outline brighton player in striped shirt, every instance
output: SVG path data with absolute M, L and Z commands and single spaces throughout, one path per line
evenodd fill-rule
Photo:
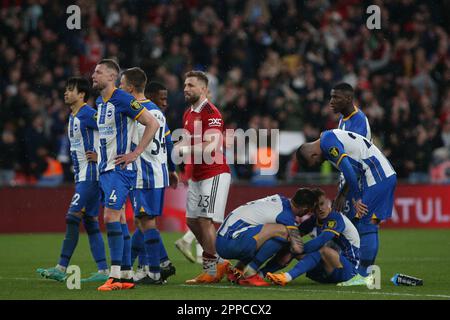
M 137 178 L 135 187 L 132 193 L 132 200 L 137 228 L 132 239 L 132 264 L 135 257 L 142 251 L 148 260 L 149 269 L 144 278 L 136 279 L 138 284 L 161 284 L 171 275 L 175 274 L 175 268 L 169 259 L 156 224 L 157 217 L 161 216 L 164 204 L 164 192 L 170 181 L 177 183 L 178 178 L 172 161 L 168 161 L 168 151 L 166 145 L 166 138 L 170 136 L 165 117 L 160 108 L 145 97 L 144 92 L 147 80 L 146 74 L 142 69 L 135 67 L 125 70 L 122 74 L 119 87 L 134 96 L 158 121 L 159 127 L 153 140 L 136 161 L 137 169 Z M 137 123 L 137 139 L 142 137 L 145 127 Z M 171 164 L 169 172 L 167 163 Z
M 122 90 L 115 87 L 115 83 L 121 70 L 115 60 L 105 59 L 98 63 L 92 76 L 94 89 L 98 89 L 102 95 L 95 101 L 98 108 L 97 124 L 99 129 L 100 144 L 99 149 L 99 179 L 105 208 L 104 213 L 104 219 L 106 226 L 111 259 L 111 268 L 109 278 L 98 290 L 107 291 L 134 288 L 131 266 L 131 241 L 124 213 L 125 202 L 136 182 L 136 161 L 154 137 L 159 128 L 159 124 L 152 114 L 137 101 L 133 96 Z M 143 134 L 137 145 L 132 142 L 137 129 L 135 120 L 144 125 L 145 129 Z
M 63 243 L 59 262 L 55 268 L 36 270 L 43 277 L 59 281 L 64 281 L 66 277 L 66 269 L 78 242 L 80 221 L 82 221 L 89 238 L 91 251 L 98 268 L 98 273 L 94 273 L 91 277 L 81 281 L 107 281 L 108 273 L 103 239 L 99 228 L 98 217 L 100 205 L 100 191 L 98 181 L 98 171 L 95 152 L 98 147 L 98 136 L 96 118 L 96 111 L 86 103 L 89 97 L 90 85 L 88 80 L 80 77 L 73 77 L 68 80 L 64 96 L 65 103 L 70 106 L 72 112 L 69 117 L 68 134 L 70 145 L 70 153 L 73 165 L 75 184 L 75 193 L 72 199 L 66 218 L 66 234 Z
M 310 166 L 319 164 L 326 160 L 332 163 L 337 169 L 343 173 L 346 181 L 349 185 L 349 192 L 353 195 L 352 202 L 355 208 L 355 216 L 358 220 L 357 227 L 361 240 L 365 238 L 363 230 L 367 230 L 368 234 L 372 234 L 377 238 L 376 242 L 371 241 L 361 242 L 360 252 L 361 260 L 360 274 L 367 274 L 367 268 L 374 264 L 378 251 L 378 247 L 372 248 L 373 244 L 378 243 L 378 233 L 379 223 L 391 217 L 394 203 L 394 193 L 396 186 L 396 173 L 388 160 L 376 146 L 363 136 L 338 129 L 322 132 L 320 138 L 313 142 L 303 144 L 297 151 L 297 158 L 301 166 Z M 354 279 L 352 284 L 366 284 L 362 281 Z M 375 225 L 374 221 L 379 221 Z

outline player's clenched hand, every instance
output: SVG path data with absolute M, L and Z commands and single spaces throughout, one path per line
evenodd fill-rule
M 289 242 L 290 240 L 290 253 L 294 256 L 300 255 L 303 251 L 303 242 L 300 234 L 298 229 L 295 227 L 287 227 Z
M 169 175 L 169 184 L 171 188 L 176 189 L 178 185 L 179 180 L 178 176 L 176 172 L 170 172 Z
M 138 154 L 136 152 L 132 152 L 127 154 L 121 155 L 117 155 L 115 158 L 115 165 L 119 165 L 122 164 L 121 168 L 123 169 L 126 168 L 127 165 L 133 162 L 138 158 Z
M 86 154 L 87 161 L 93 162 L 97 162 L 98 160 L 98 154 L 94 151 L 88 151 L 84 154 Z
M 363 203 L 362 203 L 361 199 L 360 199 L 356 201 L 354 199 L 352 200 L 356 211 L 356 217 L 360 218 L 368 213 L 368 207 Z

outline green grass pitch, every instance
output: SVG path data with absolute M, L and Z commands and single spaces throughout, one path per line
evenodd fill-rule
M 162 286 L 140 286 L 133 290 L 108 292 L 96 292 L 97 283 L 82 284 L 81 290 L 68 290 L 65 284 L 40 278 L 35 272 L 35 268 L 55 266 L 64 234 L 34 234 L 0 235 L 0 299 L 174 299 L 182 300 L 191 299 L 212 299 L 217 300 L 236 299 L 260 300 L 275 299 L 445 299 L 450 299 L 450 230 L 382 230 L 380 234 L 381 246 L 377 264 L 381 267 L 381 290 L 370 290 L 365 287 L 337 287 L 333 285 L 316 284 L 303 276 L 283 288 L 275 286 L 260 288 L 242 287 L 230 284 L 225 279 L 220 283 L 212 285 L 190 286 L 184 284 L 184 280 L 192 278 L 200 272 L 200 266 L 189 262 L 175 249 L 173 243 L 180 235 L 176 233 L 163 233 L 163 239 L 170 256 L 177 269 L 177 274 L 169 279 L 168 283 Z M 81 234 L 79 244 L 70 264 L 80 265 L 83 278 L 96 269 L 90 253 L 86 234 Z M 389 280 L 397 272 L 414 276 L 424 279 L 424 287 L 396 287 Z

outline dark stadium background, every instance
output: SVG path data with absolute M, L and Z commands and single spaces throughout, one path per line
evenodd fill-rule
M 309 141 L 316 139 L 321 131 L 337 127 L 337 117 L 328 106 L 330 88 L 341 80 L 352 84 L 356 91 L 356 103 L 368 116 L 375 142 L 390 159 L 400 179 L 396 203 L 400 218 L 393 226 L 450 227 L 450 201 L 446 195 L 450 193 L 450 70 L 449 37 L 450 1 L 355 1 L 237 0 L 215 1 L 186 0 L 172 1 L 96 1 L 0 0 L 0 215 L 3 220 L 0 232 L 59 231 L 64 230 L 64 217 L 73 188 L 66 126 L 69 108 L 62 102 L 65 80 L 72 75 L 90 76 L 97 61 L 103 58 L 116 58 L 122 68 L 141 66 L 151 79 L 165 84 L 169 91 L 168 123 L 172 129 L 179 128 L 184 109 L 183 74 L 195 68 L 207 72 L 210 79 L 211 100 L 220 108 L 228 128 L 278 129 L 283 133 L 293 133 Z M 327 165 L 310 172 L 299 171 L 289 152 L 280 157 L 280 169 L 276 177 L 265 179 L 258 176 L 254 166 L 247 164 L 233 166 L 233 184 L 229 209 L 255 197 L 282 191 L 290 192 L 302 184 L 324 184 L 332 196 L 337 175 Z M 68 30 L 66 8 L 73 3 L 81 7 L 81 30 Z M 366 8 L 373 3 L 381 8 L 381 30 L 368 30 Z M 43 177 L 50 162 L 61 164 L 63 173 L 50 182 Z M 49 228 L 44 221 L 52 221 L 54 228 Z

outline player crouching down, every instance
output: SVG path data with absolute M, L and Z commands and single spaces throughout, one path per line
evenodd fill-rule
M 300 254 L 303 250 L 303 246 L 300 234 L 295 221 L 296 216 L 301 216 L 312 211 L 317 199 L 315 193 L 308 189 L 304 188 L 297 190 L 292 200 L 279 195 L 275 195 L 247 203 L 231 212 L 218 230 L 216 242 L 217 253 L 224 259 L 238 259 L 239 263 L 236 268 L 228 270 L 228 279 L 240 285 L 265 286 L 270 285 L 258 273 L 262 264 L 273 256 L 284 247 L 288 246 L 294 255 Z
M 299 257 L 299 261 L 290 271 L 283 273 L 275 274 L 268 272 L 266 277 L 274 283 L 283 286 L 294 279 L 305 273 L 307 277 L 314 281 L 322 283 L 338 283 L 346 281 L 350 279 L 356 275 L 360 260 L 359 250 L 360 246 L 360 239 L 357 230 L 347 217 L 336 211 L 332 211 L 329 202 L 322 189 L 313 189 L 319 199 L 315 210 L 315 214 L 300 224 L 299 230 L 302 235 L 311 234 L 315 237 L 306 243 L 303 248 L 303 254 Z M 291 260 L 285 256 L 284 261 Z

